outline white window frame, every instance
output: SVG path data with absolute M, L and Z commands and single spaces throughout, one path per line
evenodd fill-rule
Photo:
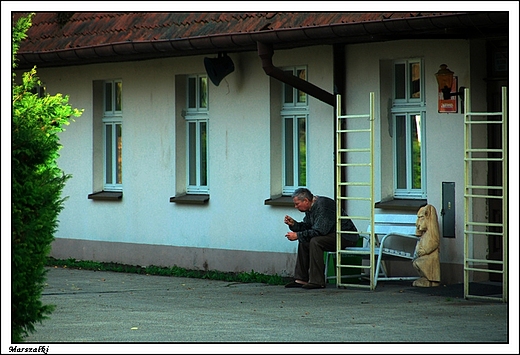
M 292 87 L 292 95 L 291 102 L 287 102 L 286 95 L 286 88 L 291 86 L 283 82 L 282 91 L 282 110 L 301 109 L 308 110 L 308 95 L 302 91 Z M 293 75 L 303 80 L 307 80 L 308 71 L 306 66 L 298 66 L 296 67 L 289 67 L 281 69 L 286 73 Z M 300 97 L 304 99 L 300 101 Z M 299 74 L 303 73 L 303 75 Z
M 393 163 L 394 197 L 411 199 L 426 198 L 427 194 L 426 189 L 426 179 L 427 173 L 426 160 L 426 141 L 425 128 L 426 116 L 424 88 L 424 67 L 423 60 L 419 58 L 413 58 L 394 61 L 392 69 L 393 73 L 392 92 L 392 106 L 391 113 L 392 117 L 393 157 Z M 412 158 L 412 133 L 411 116 L 419 115 L 420 119 L 419 123 L 418 138 L 421 144 L 421 188 L 417 189 L 412 188 L 413 167 Z M 406 181 L 406 188 L 398 188 L 398 177 L 399 173 L 398 164 L 398 153 L 397 116 L 405 116 L 405 141 L 406 171 L 405 175 Z M 411 92 L 410 65 L 414 63 L 420 63 L 420 82 L 419 86 L 420 94 L 420 98 L 411 98 Z M 405 68 L 404 79 L 405 85 L 405 97 L 396 99 L 396 71 L 395 69 L 397 64 L 404 64 Z
M 282 126 L 282 195 L 291 195 L 298 187 L 306 187 L 308 180 L 308 122 L 309 120 L 308 95 L 293 87 L 291 91 L 292 97 L 291 102 L 287 103 L 286 94 L 289 92 L 287 83 L 283 83 L 282 90 L 282 108 L 281 112 Z M 299 126 L 298 124 L 300 119 L 304 119 L 305 129 L 305 184 L 299 184 L 300 152 Z M 286 150 L 286 119 L 293 118 L 292 131 L 292 153 L 291 157 L 286 156 L 289 154 Z M 293 75 L 297 76 L 306 81 L 308 72 L 306 66 L 298 66 L 283 68 L 284 72 L 292 73 Z M 287 184 L 287 179 L 286 168 L 288 159 L 292 159 L 292 184 Z M 303 77 L 298 74 L 304 73 Z
M 426 168 L 425 129 L 425 111 L 405 111 L 401 112 L 395 111 L 392 115 L 393 123 L 393 148 L 394 162 L 393 166 L 394 184 L 394 197 L 399 198 L 426 198 Z M 420 119 L 418 126 L 418 139 L 421 144 L 420 158 L 421 170 L 421 187 L 417 189 L 412 188 L 413 184 L 413 164 L 411 163 L 412 159 L 412 131 L 413 127 L 411 123 L 412 116 L 419 115 Z M 405 116 L 405 142 L 406 170 L 405 174 L 406 184 L 406 188 L 398 188 L 398 178 L 399 174 L 397 161 L 398 163 L 398 142 L 397 121 L 396 116 Z
M 186 83 L 186 112 L 185 116 L 186 124 L 186 190 L 188 194 L 204 194 L 209 193 L 209 100 L 209 91 L 207 75 L 202 75 L 188 75 Z M 193 185 L 191 182 L 190 156 L 192 153 L 195 157 L 195 182 Z M 206 129 L 205 135 L 206 139 L 205 146 L 205 154 L 202 158 L 201 149 L 202 149 L 201 132 L 203 125 Z M 195 124 L 195 143 L 194 141 L 195 152 L 192 152 L 190 129 L 191 124 Z M 206 100 L 205 104 L 201 104 L 201 80 L 205 81 L 205 96 Z M 190 80 L 194 79 L 196 84 L 194 101 L 189 99 L 193 99 L 190 94 Z M 202 171 L 203 159 L 205 159 L 205 171 L 206 183 L 204 184 L 202 180 L 203 173 Z M 194 107 L 190 107 L 190 101 L 195 103 Z
M 200 74 L 188 75 L 186 82 L 186 115 L 192 115 L 200 113 L 205 113 L 206 115 L 209 111 L 209 96 L 208 79 L 207 75 Z M 191 101 L 190 88 L 190 80 L 195 80 L 195 91 L 194 106 L 189 105 Z M 205 92 L 206 102 L 204 103 L 201 102 L 201 80 L 204 80 L 206 88 Z
M 117 80 L 105 80 L 103 84 L 103 116 L 102 120 L 103 124 L 103 182 L 105 191 L 123 191 L 122 168 L 122 120 L 123 116 L 122 101 L 122 80 Z M 107 93 L 106 88 L 107 84 L 112 84 L 111 98 L 107 98 Z M 121 86 L 121 90 L 119 99 L 115 88 L 119 83 Z M 111 126 L 111 136 L 107 135 L 107 128 Z M 110 100 L 110 108 L 107 109 L 108 100 Z M 107 147 L 110 143 L 110 152 L 107 151 Z M 109 173 L 112 178 L 109 182 L 108 178 Z M 110 163 L 111 170 L 109 171 L 107 167 Z M 115 104 L 120 100 L 119 107 Z M 118 159 L 120 162 L 118 165 Z
M 398 60 L 394 61 L 392 68 L 392 76 L 393 80 L 392 85 L 392 91 L 393 107 L 406 106 L 425 106 L 424 83 L 424 69 L 423 60 L 419 58 L 413 58 L 409 59 Z M 411 64 L 417 64 L 417 62 L 420 66 L 420 85 L 419 83 L 420 97 L 418 98 L 411 98 L 411 76 L 409 68 Z M 404 98 L 396 98 L 396 72 L 395 68 L 397 64 L 401 64 L 405 66 L 404 76 L 405 75 L 404 81 L 405 80 L 404 86 L 405 92 Z
M 300 168 L 300 154 L 299 121 L 303 119 L 305 126 L 305 169 L 306 167 L 305 176 L 305 183 L 308 179 L 307 168 L 308 134 L 307 135 L 308 119 L 308 114 L 297 114 L 293 115 L 282 115 L 283 123 L 283 151 L 282 155 L 283 159 L 283 189 L 282 193 L 286 195 L 290 194 L 300 187 L 306 187 L 306 184 L 299 184 Z M 287 157 L 289 153 L 286 150 L 285 137 L 288 132 L 286 130 L 287 126 L 285 123 L 287 118 L 293 120 L 290 134 L 292 138 L 292 152 L 291 157 Z M 286 171 L 287 159 L 292 159 L 292 184 L 287 184 L 287 175 Z

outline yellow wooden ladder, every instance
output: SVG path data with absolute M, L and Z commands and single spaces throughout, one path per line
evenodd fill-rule
M 337 229 L 336 272 L 336 287 L 343 287 L 348 286 L 375 289 L 374 277 L 376 264 L 375 253 L 374 222 L 374 132 L 375 106 L 375 95 L 372 91 L 369 96 L 370 103 L 369 114 L 361 114 L 341 115 L 341 95 L 336 95 L 336 177 Z M 358 229 L 359 234 L 367 238 L 368 242 L 367 248 L 355 248 L 355 251 L 351 250 L 341 249 L 341 238 L 344 233 L 354 233 L 341 230 L 341 222 L 345 219 L 351 219 Z M 361 274 L 363 269 L 369 269 L 370 281 L 369 285 L 348 281 L 353 279 L 352 273 L 346 275 L 345 268 L 354 269 L 359 269 Z M 345 206 L 348 202 L 357 204 L 353 211 L 370 211 L 365 214 L 351 215 L 348 210 L 349 206 Z M 369 264 L 357 263 L 348 260 L 356 260 L 351 256 L 357 256 L 369 260 Z M 341 214 L 344 207 L 348 216 Z M 367 207 L 363 208 L 363 203 L 368 203 Z
M 470 298 L 494 300 L 507 302 L 508 286 L 508 209 L 508 169 L 507 100 L 507 87 L 502 87 L 502 112 L 471 112 L 470 90 L 466 88 L 464 92 L 465 101 L 464 106 L 464 169 L 465 180 L 464 193 L 464 298 Z M 477 282 L 486 281 L 481 275 L 489 277 L 491 273 L 502 274 L 502 294 L 489 295 L 475 294 L 472 288 Z M 480 138 L 484 134 L 489 134 L 487 128 L 491 125 L 497 126 L 501 131 L 501 148 L 488 148 L 487 141 Z M 495 163 L 501 171 L 502 179 L 500 184 L 489 186 L 487 175 L 472 174 L 476 171 L 488 171 L 490 161 Z M 492 260 L 486 256 L 489 237 L 498 238 L 502 245 L 502 260 Z M 489 202 L 493 199 L 500 199 L 502 204 L 502 212 L 498 222 L 490 222 L 488 214 Z

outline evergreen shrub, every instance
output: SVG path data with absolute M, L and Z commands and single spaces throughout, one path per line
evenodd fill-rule
M 79 117 L 82 111 L 72 108 L 68 103 L 69 97 L 61 94 L 40 96 L 35 90 L 41 83 L 37 77 L 36 68 L 24 73 L 20 85 L 15 83 L 16 53 L 22 40 L 26 37 L 25 33 L 31 25 L 32 15 L 20 18 L 13 28 L 12 129 L 12 184 L 11 207 L 12 211 L 11 270 L 11 320 L 12 342 L 21 342 L 30 332 L 34 332 L 34 324 L 43 320 L 54 310 L 54 305 L 42 305 L 41 296 L 45 283 L 45 266 L 58 223 L 58 214 L 62 210 L 64 199 L 61 195 L 65 183 L 71 176 L 64 173 L 57 165 L 58 152 L 61 147 L 58 134 L 64 130 L 63 126 L 68 125 L 73 116 Z

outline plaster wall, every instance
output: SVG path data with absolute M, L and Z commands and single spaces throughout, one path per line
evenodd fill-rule
M 209 203 L 205 205 L 191 205 L 172 203 L 168 199 L 177 193 L 177 162 L 185 158 L 176 156 L 179 145 L 176 120 L 184 119 L 177 113 L 182 111 L 185 102 L 176 102 L 177 79 L 182 75 L 204 73 L 203 56 L 172 58 L 135 62 L 100 64 L 55 69 L 46 67 L 38 71 L 50 94 L 61 92 L 70 96 L 70 105 L 86 110 L 60 137 L 63 148 L 60 152 L 59 165 L 65 172 L 73 175 L 64 189 L 65 207 L 59 217 L 59 227 L 53 252 L 63 257 L 95 256 L 103 254 L 105 259 L 121 260 L 138 259 L 144 264 L 154 264 L 154 255 L 147 254 L 144 248 L 131 248 L 136 255 L 129 256 L 118 245 L 149 245 L 210 250 L 229 250 L 279 253 L 292 267 L 297 245 L 284 238 L 287 228 L 283 223 L 283 216 L 289 213 L 299 220 L 304 216 L 294 208 L 264 205 L 264 201 L 272 196 L 272 169 L 271 157 L 278 155 L 271 144 L 273 116 L 277 111 L 270 108 L 271 80 L 264 72 L 256 52 L 230 54 L 236 69 L 217 86 L 209 83 Z M 96 191 L 93 142 L 95 137 L 93 87 L 95 80 L 121 79 L 123 83 L 123 198 L 119 201 L 94 201 L 86 197 Z M 309 103 L 309 186 L 315 193 L 332 196 L 334 189 L 333 170 L 333 108 L 311 97 Z M 310 82 L 331 92 L 331 80 L 332 50 L 328 47 L 318 47 L 311 50 L 276 51 L 273 61 L 276 66 L 307 65 Z M 215 261 L 209 268 L 219 269 L 219 261 Z M 67 250 L 68 256 L 59 251 L 58 244 Z M 246 268 L 249 263 L 238 263 Z M 277 266 L 272 272 L 281 271 Z M 197 266 L 203 268 L 202 261 Z

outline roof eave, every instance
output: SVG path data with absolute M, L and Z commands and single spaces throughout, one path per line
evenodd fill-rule
M 466 38 L 504 36 L 508 36 L 508 12 L 471 12 L 445 15 L 416 17 L 403 19 L 390 19 L 376 22 L 331 24 L 327 26 L 320 26 L 274 30 L 268 30 L 250 33 L 235 33 L 176 39 L 133 42 L 122 42 L 44 52 L 18 52 L 18 69 L 26 69 L 35 65 L 39 67 L 57 67 L 111 62 L 130 61 L 170 57 L 212 54 L 219 52 L 239 52 L 256 50 L 257 42 L 272 44 L 274 49 L 284 49 L 321 44 L 374 42 L 401 39 L 436 38 Z

